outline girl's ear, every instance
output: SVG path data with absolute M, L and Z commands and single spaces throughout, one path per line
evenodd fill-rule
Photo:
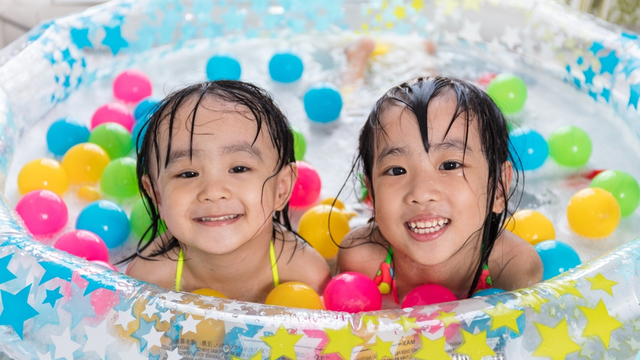
M 513 169 L 512 165 L 510 161 L 505 161 L 501 167 L 501 179 L 498 179 L 501 183 L 496 190 L 495 198 L 493 207 L 492 211 L 498 214 L 504 211 L 506 204 L 506 197 L 510 192 L 510 187 L 513 173 Z
M 147 194 L 149 194 L 157 209 L 161 204 L 161 199 L 159 194 L 156 190 L 155 192 L 150 180 L 148 175 L 143 175 L 142 179 L 143 187 Z
M 283 167 L 283 168 L 277 176 L 277 184 L 275 204 L 276 204 L 275 211 L 281 211 L 285 207 L 288 202 L 290 198 L 292 193 L 293 187 L 297 178 L 297 167 L 296 163 L 291 163 Z

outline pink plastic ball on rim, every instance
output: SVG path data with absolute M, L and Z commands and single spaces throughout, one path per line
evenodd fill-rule
M 321 185 L 321 180 L 315 168 L 303 161 L 296 161 L 298 172 L 298 176 L 294 185 L 289 204 L 292 208 L 304 208 L 312 205 L 317 202 L 320 195 Z
M 456 301 L 457 299 L 453 293 L 445 287 L 435 284 L 424 284 L 414 289 L 405 296 L 402 302 L 402 308 L 417 306 L 422 306 L 452 301 Z
M 125 105 L 117 103 L 109 103 L 99 107 L 92 116 L 91 123 L 91 129 L 93 129 L 99 125 L 104 123 L 111 122 L 117 123 L 125 127 L 131 133 L 134 123 L 134 118 Z
M 146 74 L 139 70 L 133 69 L 129 69 L 120 73 L 115 79 L 113 83 L 113 94 L 116 99 L 129 103 L 135 103 L 146 97 L 150 96 L 152 93 L 152 87 L 151 82 Z
M 60 250 L 65 251 L 71 254 L 85 259 L 91 261 L 97 260 L 101 261 L 108 262 L 109 258 L 108 248 L 102 239 L 94 233 L 86 230 L 75 230 L 64 234 L 55 242 L 54 247 Z
M 382 296 L 377 286 L 373 280 L 362 274 L 354 272 L 346 272 L 336 276 L 328 283 L 323 294 L 325 306 L 327 310 L 336 311 L 343 311 L 351 313 L 355 313 L 363 311 L 376 311 L 381 309 L 382 305 Z
M 57 232 L 65 226 L 68 220 L 68 212 L 66 204 L 60 196 L 53 192 L 48 190 L 34 190 L 24 195 L 18 202 L 16 206 L 16 211 L 20 216 L 24 222 L 28 230 L 34 235 L 38 236 L 43 235 L 48 235 Z
M 109 263 L 104 261 L 96 260 L 92 260 L 91 262 L 109 269 L 119 272 L 119 271 L 116 267 Z

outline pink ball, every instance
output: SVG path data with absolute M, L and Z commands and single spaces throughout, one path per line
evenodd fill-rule
M 134 122 L 134 118 L 125 105 L 117 103 L 109 103 L 99 107 L 92 116 L 91 123 L 91 129 L 93 129 L 97 126 L 104 123 L 111 122 L 117 123 L 127 128 L 131 132 Z
M 356 272 L 345 272 L 334 277 L 327 285 L 323 294 L 325 306 L 327 310 L 338 311 L 343 311 L 351 313 L 355 313 L 363 311 L 376 311 L 381 309 L 382 305 L 382 296 L 376 284 L 371 279 L 364 275 Z
M 104 267 L 118 272 L 119 271 L 116 267 L 109 263 L 105 261 L 96 260 L 92 260 L 92 262 L 96 264 Z
M 289 205 L 293 208 L 304 208 L 313 205 L 318 199 L 320 195 L 321 185 L 321 180 L 316 170 L 309 164 L 303 161 L 296 161 L 298 172 L 298 176 L 294 185 Z
M 34 190 L 24 195 L 18 202 L 16 206 L 16 211 L 24 222 L 28 230 L 34 235 L 48 235 L 56 232 L 64 227 L 68 220 L 68 212 L 67 207 L 62 198 L 54 192 L 47 190 Z
M 135 103 L 146 97 L 150 96 L 152 93 L 152 85 L 147 75 L 141 71 L 133 69 L 129 69 L 120 73 L 115 79 L 113 83 L 113 93 L 115 98 L 122 101 L 130 103 Z
M 75 230 L 64 234 L 55 242 L 54 247 L 60 250 L 65 251 L 73 255 L 92 261 L 96 260 L 108 262 L 109 258 L 108 248 L 102 239 L 94 233 L 86 230 Z
M 414 289 L 405 296 L 402 302 L 402 308 L 435 304 L 457 300 L 456 296 L 449 290 L 445 287 L 435 284 L 424 284 Z

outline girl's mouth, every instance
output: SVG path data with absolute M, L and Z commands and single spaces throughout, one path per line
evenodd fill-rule
M 237 218 L 239 217 L 238 213 L 233 215 L 227 215 L 216 217 L 203 217 L 197 218 L 194 220 L 201 222 L 217 222 L 221 221 L 232 220 Z
M 449 224 L 450 220 L 443 218 L 439 218 L 441 219 L 436 219 L 424 221 L 410 222 L 406 222 L 405 225 L 409 231 L 419 235 L 426 234 L 436 233 L 444 228 Z

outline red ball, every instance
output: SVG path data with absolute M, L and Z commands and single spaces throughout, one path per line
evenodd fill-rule
M 293 208 L 306 208 L 316 203 L 320 195 L 321 187 L 321 180 L 316 170 L 309 164 L 303 161 L 296 161 L 298 172 L 298 176 L 294 185 L 289 205 Z
M 414 289 L 405 296 L 402 302 L 402 308 L 435 304 L 457 300 L 456 296 L 449 290 L 441 285 L 433 284 L 424 284 Z
M 62 229 L 66 224 L 68 220 L 68 210 L 66 205 L 62 198 L 57 194 L 49 190 L 34 190 L 24 195 L 18 202 L 15 209 L 24 222 L 28 230 L 35 236 L 50 235 Z
M 102 239 L 93 232 L 85 230 L 75 230 L 64 234 L 55 242 L 54 246 L 55 248 L 90 261 L 97 260 L 105 262 L 108 262 L 109 258 L 108 248 Z
M 109 103 L 99 107 L 92 116 L 91 121 L 91 128 L 92 130 L 99 125 L 108 122 L 115 122 L 125 127 L 131 133 L 134 123 L 134 118 L 133 116 L 125 105 L 118 103 Z
M 150 96 L 152 93 L 152 85 L 147 75 L 142 71 L 134 69 L 129 69 L 120 73 L 115 79 L 113 85 L 113 94 L 116 99 L 129 103 L 135 103 L 146 97 Z
M 334 277 L 326 287 L 323 296 L 326 309 L 333 311 L 343 311 L 351 313 L 355 313 L 363 311 L 376 311 L 381 309 L 382 305 L 382 296 L 377 286 L 373 280 L 362 274 L 355 272 L 345 272 Z

